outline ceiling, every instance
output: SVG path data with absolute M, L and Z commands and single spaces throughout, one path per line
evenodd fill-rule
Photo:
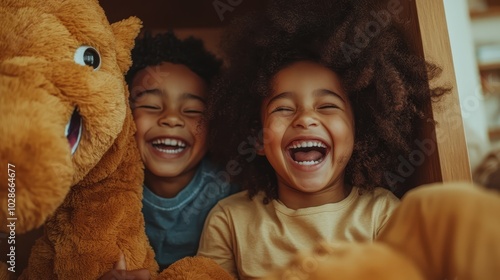
M 115 22 L 133 15 L 138 17 L 143 21 L 144 29 L 154 30 L 155 29 L 221 27 L 226 25 L 234 16 L 244 13 L 249 10 L 262 9 L 268 0 L 141 0 L 99 0 L 100 5 L 103 7 L 110 22 Z

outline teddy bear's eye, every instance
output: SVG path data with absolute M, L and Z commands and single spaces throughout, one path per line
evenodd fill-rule
M 85 46 L 81 46 L 76 50 L 74 58 L 75 62 L 79 64 L 84 66 L 86 65 L 90 66 L 94 68 L 94 70 L 98 70 L 101 64 L 101 59 L 99 53 L 95 48 L 88 46 L 83 45 Z

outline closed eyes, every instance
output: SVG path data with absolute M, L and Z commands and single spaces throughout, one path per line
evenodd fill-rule
M 321 110 L 325 110 L 340 109 L 340 106 L 333 104 L 327 104 L 317 107 L 317 109 Z M 289 107 L 277 107 L 271 111 L 271 113 L 280 112 L 293 112 L 294 110 L 293 108 Z
M 155 110 L 160 108 L 155 106 L 149 105 L 141 105 L 139 106 L 135 106 L 135 108 L 140 108 L 149 109 L 153 109 Z
M 289 107 L 278 107 L 274 109 L 270 112 L 272 113 L 277 112 L 289 112 L 293 111 L 293 109 Z
M 184 110 L 183 112 L 187 114 L 202 114 L 205 112 L 201 110 Z
M 322 105 L 319 107 L 317 108 L 322 109 L 337 109 L 341 108 L 337 105 L 333 104 L 325 104 L 327 105 Z

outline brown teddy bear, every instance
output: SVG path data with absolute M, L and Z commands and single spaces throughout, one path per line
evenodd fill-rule
M 44 225 L 44 235 L 36 243 L 31 252 L 28 268 L 24 270 L 20 279 L 97 279 L 113 267 L 123 253 L 128 269 L 147 268 L 154 279 L 158 268 L 145 233 L 141 205 L 143 172 L 142 165 L 133 136 L 135 129 L 128 103 L 128 92 L 123 76 L 131 63 L 129 53 L 141 25 L 140 20 L 133 17 L 110 25 L 97 0 L 2 0 L 0 4 L 0 115 L 2 122 L 0 129 L 0 161 L 2 166 L 0 196 L 0 220 L 8 225 L 0 228 L 9 235 L 9 250 L 13 252 L 1 266 L 0 279 L 7 279 L 6 268 L 11 273 L 20 270 L 15 267 L 16 235 Z M 157 279 L 195 279 L 200 275 L 206 279 L 228 279 L 226 274 L 208 259 L 193 258 L 176 265 L 178 272 L 166 271 Z M 181 266 L 194 264 L 205 270 L 197 274 Z M 209 277 L 205 274 L 212 269 L 214 274 Z

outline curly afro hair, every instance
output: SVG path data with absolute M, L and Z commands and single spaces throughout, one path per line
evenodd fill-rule
M 266 192 L 266 201 L 277 198 L 277 181 L 275 172 L 265 157 L 256 156 L 255 145 L 262 141 L 262 130 L 260 110 L 262 102 L 270 92 L 271 81 L 277 72 L 295 62 L 303 60 L 312 61 L 327 67 L 339 75 L 350 100 L 355 118 L 355 141 L 353 153 L 345 171 L 345 183 L 369 190 L 375 187 L 384 187 L 393 191 L 397 190 L 397 184 L 390 184 L 383 174 L 397 170 L 400 156 L 406 156 L 416 147 L 414 141 L 417 136 L 417 124 L 433 118 L 427 110 L 429 102 L 451 90 L 444 87 L 430 89 L 428 80 L 439 75 L 439 68 L 412 54 L 396 27 L 392 25 L 393 15 L 385 10 L 385 24 L 375 18 L 381 10 L 375 0 L 277 0 L 271 2 L 265 12 L 249 14 L 232 23 L 223 38 L 223 47 L 229 67 L 215 83 L 211 107 L 211 130 L 209 139 L 214 140 L 212 154 L 226 163 L 237 161 L 240 173 L 234 178 L 242 187 L 247 188 L 250 198 L 260 191 Z
M 216 56 L 205 49 L 202 41 L 193 37 L 190 37 L 184 40 L 181 40 L 171 31 L 170 31 L 153 36 L 149 33 L 145 33 L 143 37 L 136 39 L 135 46 L 131 52 L 132 60 L 132 65 L 124 78 L 130 86 L 135 75 L 141 70 L 149 66 L 159 65 L 163 62 L 167 62 L 184 65 L 199 76 L 209 85 L 211 81 L 219 72 L 222 62 Z

